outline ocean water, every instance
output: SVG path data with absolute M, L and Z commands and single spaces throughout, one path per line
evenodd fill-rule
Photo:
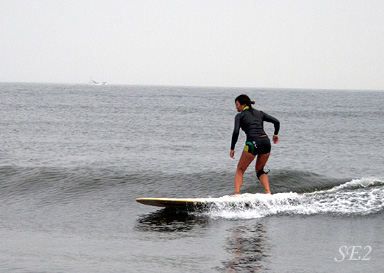
M 382 272 L 384 268 L 384 202 L 384 118 L 384 92 L 365 91 L 174 87 L 158 86 L 97 86 L 52 84 L 0 83 L 0 272 Z M 244 92 L 257 102 L 255 107 L 276 117 L 281 121 L 280 142 L 272 147 L 272 153 L 267 165 L 273 196 L 266 196 L 255 175 L 253 163 L 247 170 L 241 192 L 234 207 L 225 201 L 232 200 L 234 172 L 245 140 L 243 133 L 239 139 L 234 160 L 229 157 L 230 141 L 236 112 L 234 98 Z M 173 212 L 140 204 L 134 200 L 139 197 L 221 197 L 223 201 L 209 211 L 187 213 Z M 265 124 L 266 133 L 273 134 L 273 125 Z

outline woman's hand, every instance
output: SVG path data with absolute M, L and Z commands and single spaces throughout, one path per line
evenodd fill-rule
M 230 152 L 230 157 L 234 159 L 234 156 L 235 152 L 236 151 L 232 150 Z
M 278 135 L 274 135 L 273 138 L 274 145 L 275 143 L 276 145 L 279 141 L 279 136 Z

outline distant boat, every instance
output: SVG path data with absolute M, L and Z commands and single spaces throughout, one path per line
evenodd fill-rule
M 96 81 L 91 78 L 90 80 L 90 84 L 93 85 L 105 85 L 108 83 L 106 82 L 100 82 Z

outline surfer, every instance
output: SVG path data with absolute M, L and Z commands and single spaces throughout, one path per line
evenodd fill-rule
M 275 118 L 261 111 L 252 108 L 252 104 L 256 104 L 245 94 L 238 96 L 235 100 L 236 108 L 239 113 L 236 115 L 234 129 L 232 136 L 230 157 L 234 159 L 235 150 L 235 146 L 238 139 L 240 127 L 245 132 L 246 136 L 246 143 L 237 167 L 235 178 L 235 195 L 239 194 L 241 186 L 243 182 L 243 175 L 250 164 L 255 158 L 257 155 L 255 170 L 257 176 L 264 188 L 266 194 L 271 194 L 268 177 L 264 171 L 264 167 L 269 157 L 271 149 L 271 145 L 270 140 L 264 130 L 263 123 L 264 121 L 274 123 L 274 130 L 273 141 L 276 145 L 279 141 L 278 133 L 280 128 L 280 122 Z

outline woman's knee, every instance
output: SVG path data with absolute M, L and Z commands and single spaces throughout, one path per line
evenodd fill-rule
M 237 170 L 237 172 L 244 173 L 246 170 L 247 169 L 243 166 L 238 165 Z
M 260 176 L 265 175 L 263 174 L 267 175 L 267 173 L 263 170 L 265 169 L 262 169 L 258 171 L 257 172 L 256 174 L 258 179 L 260 180 Z

